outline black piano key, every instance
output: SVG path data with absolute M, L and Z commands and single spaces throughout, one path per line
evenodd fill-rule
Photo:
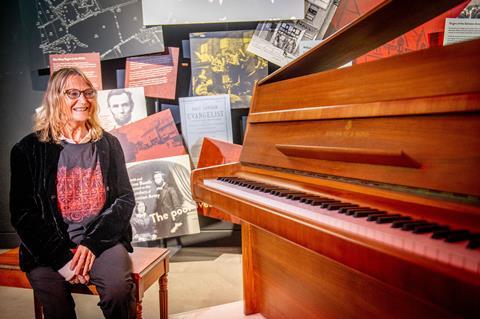
M 327 202 L 323 204 L 322 205 L 321 207 L 325 209 L 329 209 L 331 207 L 335 205 L 344 204 L 340 201 L 333 201 L 331 202 Z
M 433 231 L 433 232 L 431 236 L 432 239 L 444 239 L 453 231 L 446 229 L 448 230 L 437 230 Z
M 313 200 L 321 200 L 322 198 L 318 196 L 304 196 L 300 198 L 300 202 L 303 203 L 308 203 L 312 201 Z
M 422 234 L 429 233 L 434 231 L 443 230 L 448 230 L 449 228 L 448 226 L 444 225 L 439 225 L 434 223 L 430 225 L 419 226 L 415 227 L 413 231 L 414 234 Z
M 311 205 L 310 204 L 313 202 L 319 202 L 323 199 L 319 198 L 305 198 L 304 200 L 303 198 L 301 199 L 300 200 L 301 203 L 303 199 L 303 201 L 303 203 Z
M 319 197 L 315 200 L 321 201 L 323 203 L 328 203 L 337 202 L 339 201 L 334 199 L 323 197 Z
M 471 235 L 469 231 L 467 230 L 459 230 L 455 231 L 452 231 L 445 239 L 446 242 L 453 243 L 468 240 L 470 235 Z
M 346 209 L 351 208 L 357 208 L 358 206 L 357 204 L 347 203 L 346 203 L 342 205 L 335 205 L 336 207 L 331 210 L 338 210 L 340 214 L 340 210 L 344 210 L 342 211 L 342 215 L 344 213 Z
M 324 202 L 324 200 L 311 200 L 313 201 L 309 201 L 308 204 L 312 206 L 319 206 L 323 204 Z
M 260 189 L 261 192 L 270 193 L 272 191 L 279 189 L 279 187 L 275 187 L 267 186 L 269 187 L 264 187 Z
M 222 179 L 226 181 L 227 180 L 233 180 L 238 179 L 238 177 L 232 176 L 225 176 L 220 178 L 222 178 Z
M 304 192 L 292 190 L 291 189 L 285 192 L 285 193 L 288 198 L 288 195 L 302 195 L 303 197 L 308 196 L 310 195 Z
M 480 233 L 471 233 L 469 237 L 470 240 L 480 239 Z
M 290 194 L 291 194 L 291 190 L 285 189 L 278 189 L 280 190 L 276 189 L 278 190 L 274 190 L 270 192 L 273 195 L 281 197 L 285 197 Z
M 427 225 L 431 223 L 424 220 L 415 220 L 408 223 L 403 224 L 401 228 L 401 230 L 406 231 L 412 231 L 415 227 L 425 225 Z
M 368 208 L 364 208 L 363 207 L 359 208 L 355 208 L 347 209 L 345 213 L 345 214 L 350 216 L 355 214 L 356 212 L 367 211 L 373 211 L 380 212 L 376 209 Z
M 282 189 L 277 189 L 270 191 L 271 194 L 277 196 L 281 196 L 281 194 L 284 194 L 291 192 L 291 191 L 287 189 L 281 188 Z M 285 194 L 284 196 L 282 197 L 286 196 Z
M 397 217 L 401 215 L 397 214 L 379 213 L 380 214 L 375 214 L 369 215 L 366 220 L 372 222 L 377 220 L 378 218 L 383 217 Z
M 321 201 L 324 202 L 321 205 L 322 208 L 326 208 L 328 206 L 326 205 L 337 203 L 341 203 L 340 201 L 332 199 L 326 199 Z
M 411 220 L 411 217 L 405 216 L 401 216 L 401 215 L 399 216 L 395 216 L 379 217 L 376 221 L 376 223 L 381 224 L 392 223 L 395 221 L 404 221 Z
M 287 199 L 294 200 L 294 201 L 299 200 L 303 197 L 304 197 L 308 194 L 304 193 L 294 193 L 287 195 Z
M 410 219 L 401 220 L 397 220 L 393 222 L 391 227 L 394 228 L 401 228 L 403 225 L 414 222 L 416 222 L 419 220 L 415 221 L 410 218 Z
M 242 183 L 247 181 L 241 178 L 237 178 L 239 179 L 234 179 L 232 180 L 233 184 L 237 185 Z
M 352 216 L 355 218 L 361 218 L 368 217 L 372 215 L 385 215 L 386 213 L 385 211 L 371 210 L 368 210 L 364 211 L 358 211 L 354 212 Z
M 367 209 L 371 209 L 367 207 L 360 207 L 357 205 L 354 206 L 348 207 L 344 207 L 339 209 L 339 213 L 345 214 L 348 211 L 346 210 L 353 209 L 360 209 L 358 210 Z
M 469 249 L 476 249 L 480 248 L 480 239 L 473 239 L 468 242 L 467 247 Z
M 317 199 L 315 200 L 321 202 L 320 205 L 322 205 L 332 203 L 332 199 L 326 198 L 319 198 L 321 199 Z
M 341 203 L 337 204 L 331 204 L 326 207 L 327 210 L 339 210 L 340 208 L 351 207 L 355 207 L 358 205 L 353 206 L 353 204 L 347 203 Z
M 467 246 L 468 249 L 475 249 L 480 248 L 480 233 L 473 233 L 475 234 L 471 234 Z
M 291 191 L 288 191 L 284 192 L 280 192 L 279 191 L 278 196 L 283 197 L 287 197 L 289 195 L 293 194 L 297 194 L 297 193 L 292 193 Z M 298 193 L 298 195 L 299 194 L 301 193 Z M 303 194 L 302 192 L 301 194 Z

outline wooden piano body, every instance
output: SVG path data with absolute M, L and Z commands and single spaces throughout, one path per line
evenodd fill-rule
M 435 222 L 456 229 L 466 229 L 473 233 L 480 233 L 480 93 L 480 40 L 416 52 L 342 69 L 328 70 L 372 48 L 365 39 L 352 40 L 353 35 L 383 19 L 390 19 L 393 25 L 407 24 L 393 32 L 381 30 L 379 35 L 368 33 L 367 40 L 379 45 L 406 31 L 422 21 L 403 21 L 402 16 L 419 11 L 425 21 L 460 2 L 458 1 L 402 1 L 389 1 L 327 41 L 305 57 L 293 62 L 260 82 L 255 90 L 240 162 L 195 170 L 192 174 L 193 199 L 209 204 L 242 219 L 242 238 L 245 314 L 260 313 L 269 318 L 478 318 L 480 314 L 480 249 L 466 249 L 466 242 L 450 243 L 429 238 L 430 234 L 417 235 L 383 225 L 351 226 L 349 217 L 337 213 L 340 223 L 323 221 L 323 215 L 337 216 L 317 209 L 313 213 L 305 212 L 305 206 L 282 199 L 276 205 L 266 193 L 248 196 L 237 186 L 238 192 L 215 186 L 217 176 L 231 176 L 310 194 Z M 309 66 L 316 56 L 319 61 L 312 68 L 318 73 L 308 74 Z

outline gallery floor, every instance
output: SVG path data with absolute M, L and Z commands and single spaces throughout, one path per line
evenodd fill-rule
M 186 319 L 245 318 L 242 313 L 242 280 L 241 249 L 237 247 L 208 248 L 200 247 L 196 248 L 182 248 L 171 258 L 168 287 L 169 291 L 169 319 Z M 31 290 L 0 287 L 0 312 L 2 318 L 28 319 L 33 318 L 33 298 Z M 76 306 L 77 315 L 79 319 L 84 318 L 94 319 L 103 317 L 101 311 L 96 305 L 98 296 L 74 295 Z M 143 300 L 144 319 L 158 318 L 159 314 L 158 293 L 158 284 L 148 290 Z M 261 316 L 255 315 L 247 318 L 261 318 Z

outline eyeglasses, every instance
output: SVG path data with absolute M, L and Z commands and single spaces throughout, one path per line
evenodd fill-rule
M 74 100 L 80 98 L 81 95 L 83 94 L 86 99 L 91 99 L 95 97 L 97 93 L 98 92 L 94 89 L 90 88 L 82 91 L 77 89 L 71 89 L 67 90 L 64 92 L 69 98 Z

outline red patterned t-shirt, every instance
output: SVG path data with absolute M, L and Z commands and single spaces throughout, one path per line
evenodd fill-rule
M 71 239 L 77 244 L 83 239 L 86 226 L 95 218 L 104 206 L 106 198 L 105 188 L 97 151 L 94 143 L 73 144 L 63 141 L 62 144 L 63 148 L 60 154 L 56 181 L 57 195 L 57 203 L 64 220 L 68 225 L 68 231 Z

